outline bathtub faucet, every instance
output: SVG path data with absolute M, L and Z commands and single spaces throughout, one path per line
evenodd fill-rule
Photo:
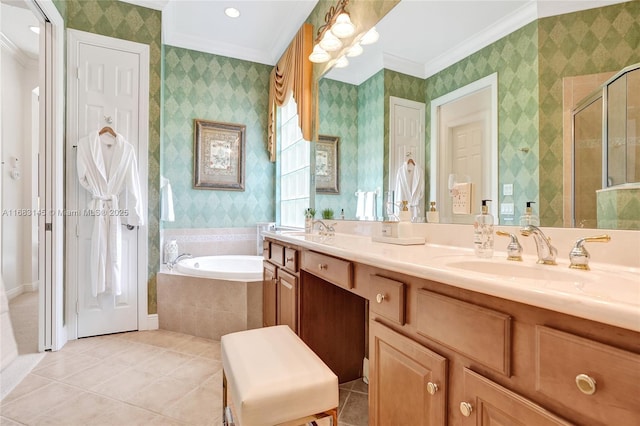
M 188 258 L 192 258 L 193 256 L 189 253 L 183 253 L 179 255 L 172 261 L 168 262 L 167 261 L 167 266 L 171 271 L 175 265 L 176 264 L 182 259 Z

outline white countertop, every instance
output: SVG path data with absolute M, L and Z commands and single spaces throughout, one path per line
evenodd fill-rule
M 496 251 L 491 259 L 482 259 L 475 257 L 472 249 L 444 245 L 430 244 L 405 246 L 373 242 L 370 236 L 337 233 L 334 237 L 275 231 L 264 233 L 269 237 L 302 247 L 356 262 L 435 281 L 478 292 L 640 332 L 640 269 L 632 267 L 591 262 L 591 271 L 568 269 L 568 260 L 559 258 L 556 266 L 536 264 L 537 256 L 525 255 L 523 262 L 506 261 L 506 252 Z

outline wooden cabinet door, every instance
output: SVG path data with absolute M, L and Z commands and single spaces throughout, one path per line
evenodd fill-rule
M 298 278 L 283 271 L 279 269 L 278 274 L 277 304 L 277 324 L 282 325 L 287 324 L 294 332 L 298 333 L 298 323 L 297 319 L 298 311 L 297 307 L 298 301 Z
M 268 262 L 263 262 L 263 327 L 272 326 L 276 325 L 276 292 L 277 286 L 276 279 L 277 277 L 276 272 L 276 268 Z
M 371 425 L 385 426 L 392 425 L 397 426 L 446 425 L 447 374 L 447 360 L 416 342 L 388 328 L 376 321 L 371 321 L 370 326 L 371 337 L 370 342 L 370 380 L 369 413 Z
M 472 370 L 464 368 L 464 377 L 465 400 L 459 402 L 464 425 L 475 426 L 531 425 L 540 426 L 552 426 L 563 425 L 567 426 L 571 424 L 540 406 L 529 400 L 493 382 Z

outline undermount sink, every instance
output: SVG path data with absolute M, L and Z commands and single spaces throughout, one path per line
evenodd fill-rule
M 446 265 L 453 268 L 474 272 L 496 275 L 503 277 L 516 278 L 521 278 L 551 281 L 584 282 L 593 280 L 588 271 L 574 271 L 563 269 L 559 266 L 555 265 L 528 264 L 512 262 L 499 262 L 476 260 L 461 260 L 457 261 L 447 262 Z
M 637 271 L 619 270 L 615 269 L 605 270 L 592 269 L 588 271 L 569 269 L 567 265 L 544 265 L 535 263 L 517 262 L 493 259 L 482 260 L 458 256 L 453 256 L 443 262 L 446 267 L 473 274 L 484 274 L 488 277 L 497 278 L 506 283 L 517 285 L 519 280 L 531 282 L 533 280 L 541 285 L 540 290 L 576 294 L 599 299 L 603 302 L 613 300 L 627 304 L 640 305 L 640 282 Z

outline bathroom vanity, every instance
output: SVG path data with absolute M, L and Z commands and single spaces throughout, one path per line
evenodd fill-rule
M 264 270 L 264 325 L 289 324 L 338 375 L 342 383 L 362 374 L 362 358 L 369 357 L 369 421 L 371 425 L 392 425 L 597 424 L 634 425 L 640 423 L 640 315 L 636 269 L 621 274 L 618 281 L 632 289 L 622 290 L 621 296 L 608 299 L 595 287 L 610 285 L 597 274 L 558 268 L 547 272 L 544 265 L 511 265 L 502 260 L 482 261 L 455 247 L 430 245 L 405 247 L 374 243 L 366 236 L 338 234 L 332 237 L 276 232 L 266 234 Z M 531 268 L 520 275 L 516 267 Z

